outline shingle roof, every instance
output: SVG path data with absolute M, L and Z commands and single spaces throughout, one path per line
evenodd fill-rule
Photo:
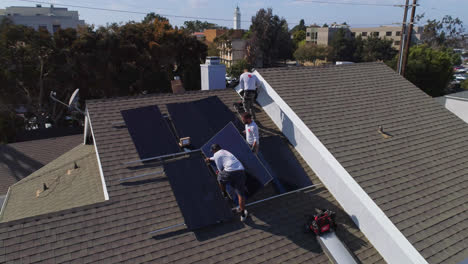
M 97 162 L 97 158 L 93 146 L 83 144 L 76 147 L 10 187 L 6 201 L 2 209 L 2 213 L 0 216 L 0 222 L 5 222 L 30 217 L 101 202 L 105 200 L 101 179 Z M 44 191 L 44 184 L 46 188 Z
M 46 139 L 22 142 L 4 145 L 0 145 L 0 194 L 6 194 L 8 190 L 8 187 L 29 175 L 51 161 L 83 142 L 83 135 L 74 135 L 70 136 L 56 137 Z
M 208 92 L 192 92 L 179 95 L 158 95 L 87 102 L 95 138 L 110 199 L 106 202 L 47 215 L 43 217 L 0 224 L 0 262 L 68 262 L 73 260 L 85 263 L 94 262 L 113 263 L 117 262 L 138 263 L 142 262 L 165 263 L 213 263 L 217 262 L 234 263 L 246 262 L 251 263 L 328 263 L 328 259 L 320 248 L 312 235 L 303 232 L 304 216 L 316 207 L 325 207 L 337 211 L 340 228 L 338 234 L 351 251 L 364 263 L 383 263 L 382 258 L 343 211 L 328 191 L 323 187 L 269 201 L 250 208 L 251 219 L 242 225 L 238 220 L 190 232 L 183 228 L 169 230 L 152 237 L 147 232 L 184 222 L 168 180 L 162 175 L 122 184 L 119 179 L 161 169 L 157 167 L 130 170 L 123 162 L 138 159 L 138 155 L 127 129 L 111 124 L 123 121 L 120 110 L 156 104 L 166 113 L 165 104 L 200 99 L 216 95 L 228 106 L 240 99 L 233 90 L 219 90 Z M 278 134 L 277 129 L 264 112 L 257 114 L 264 136 Z M 320 183 L 293 147 L 289 146 L 292 152 L 291 159 L 296 158 L 314 183 Z M 263 190 L 263 196 L 274 190 L 271 186 Z
M 312 68 L 307 67 L 295 68 L 259 69 L 261 75 L 321 141 L 415 247 L 430 263 L 457 263 L 468 257 L 468 155 L 468 125 L 438 104 L 430 97 L 382 63 L 364 63 L 358 64 Z M 377 132 L 380 125 L 393 137 L 386 140 Z

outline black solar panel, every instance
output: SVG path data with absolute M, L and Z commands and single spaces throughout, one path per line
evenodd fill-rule
M 168 104 L 167 108 L 179 137 L 191 137 L 191 143 L 194 148 L 199 148 L 230 122 L 232 122 L 241 129 L 242 125 L 240 121 L 218 97 L 214 96 L 205 99 L 189 102 Z
M 210 146 L 215 143 L 220 145 L 224 149 L 232 153 L 244 166 L 249 176 L 254 178 L 261 186 L 256 186 L 252 183 L 248 183 L 247 187 L 250 196 L 251 195 L 258 190 L 258 187 L 264 186 L 272 180 L 272 176 L 271 176 L 257 157 L 251 150 L 244 138 L 241 135 L 236 127 L 231 123 L 229 123 L 202 147 L 202 152 L 208 157 L 213 156 L 210 149 Z
M 227 201 L 223 198 L 215 176 L 211 174 L 200 153 L 187 158 L 173 161 L 164 165 L 164 169 L 172 188 L 188 229 L 193 230 L 231 219 L 233 214 Z
M 145 107 L 120 111 L 125 121 L 126 125 L 141 159 L 145 159 L 162 155 L 175 153 L 180 151 L 176 139 L 170 130 L 168 125 L 162 116 L 158 106 L 149 106 Z

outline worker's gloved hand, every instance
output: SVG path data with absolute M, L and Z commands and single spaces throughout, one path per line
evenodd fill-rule
M 205 161 L 208 165 L 210 163 L 210 159 L 209 158 L 205 158 Z
M 216 173 L 217 176 L 219 174 L 219 170 L 217 170 Z

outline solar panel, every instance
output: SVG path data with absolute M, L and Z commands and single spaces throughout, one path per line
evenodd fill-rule
M 217 96 L 213 96 L 205 99 L 189 102 L 168 104 L 167 108 L 178 135 L 180 138 L 187 137 L 191 137 L 191 144 L 193 148 L 200 148 L 204 144 L 219 131 L 230 122 L 233 122 L 237 127 L 241 128 L 242 126 L 241 122 Z
M 214 154 L 211 153 L 210 146 L 215 143 L 220 145 L 224 149 L 232 153 L 243 165 L 249 177 L 247 178 L 253 178 L 260 184 L 250 183 L 246 184 L 250 195 L 256 192 L 261 187 L 272 181 L 272 177 L 257 157 L 250 149 L 247 143 L 241 135 L 236 127 L 230 122 L 201 148 L 202 152 L 208 157 L 210 157 Z
M 215 176 L 211 174 L 200 153 L 197 153 L 188 158 L 184 159 L 175 160 L 164 165 L 164 169 L 172 188 L 188 229 L 192 230 L 197 229 L 231 219 L 233 214 L 227 201 L 223 198 Z
M 170 130 L 168 125 L 162 116 L 158 106 L 148 106 L 139 108 L 120 111 L 121 113 L 134 143 L 138 153 L 141 159 L 149 158 L 162 155 L 175 153 L 181 151 L 174 136 Z

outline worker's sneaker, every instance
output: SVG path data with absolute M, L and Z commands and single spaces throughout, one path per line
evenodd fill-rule
M 243 222 L 247 219 L 248 213 L 247 209 L 246 211 L 245 209 L 241 214 L 240 220 Z

